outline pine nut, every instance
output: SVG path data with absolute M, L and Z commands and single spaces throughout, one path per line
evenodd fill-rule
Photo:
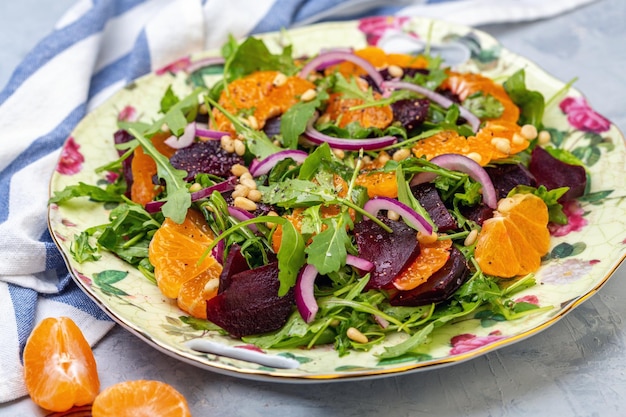
M 404 74 L 404 72 L 402 68 L 396 65 L 390 65 L 388 68 L 389 75 L 390 75 L 395 78 L 401 78 Z
M 498 151 L 505 154 L 509 154 L 511 151 L 511 144 L 509 140 L 505 138 L 496 137 L 491 140 L 491 143 L 496 149 Z
M 286 84 L 287 80 L 287 76 L 283 73 L 279 72 L 275 77 L 273 81 L 273 85 L 276 87 L 280 87 Z
M 538 134 L 537 129 L 534 125 L 530 124 L 525 124 L 527 125 L 522 126 L 520 134 L 528 140 L 532 140 L 536 138 Z
M 543 146 L 543 145 L 547 145 L 551 140 L 551 135 L 548 131 L 542 130 L 538 135 L 538 143 Z
M 386 152 L 382 151 L 377 158 L 380 164 L 384 164 L 383 165 L 391 159 L 389 155 Z
M 411 154 L 410 150 L 406 148 L 404 148 L 397 150 L 393 155 L 393 160 L 397 162 L 407 159 Z
M 234 198 L 243 197 L 247 197 L 250 191 L 250 189 L 244 185 L 240 184 L 235 185 L 235 189 L 232 194 L 233 199 Z
M 339 159 L 344 159 L 345 157 L 345 153 L 343 150 L 339 149 L 333 149 L 332 151 L 335 156 Z
M 511 142 L 516 145 L 521 145 L 525 143 L 526 141 L 531 139 L 527 139 L 523 134 L 514 133 L 513 138 L 512 136 Z
M 231 172 L 234 176 L 238 177 L 242 177 L 245 173 L 249 173 L 248 169 L 245 165 L 239 164 L 234 164 L 231 168 Z
M 391 220 L 397 221 L 400 219 L 400 215 L 394 211 L 392 210 L 388 210 L 387 214 L 387 218 Z
M 361 332 L 357 329 L 353 327 L 351 327 L 347 329 L 346 334 L 347 337 L 355 342 L 363 344 L 368 343 L 368 338 Z
M 201 190 L 202 188 L 201 184 L 197 183 L 193 183 L 189 188 L 190 193 L 191 192 L 195 192 Z
M 258 130 L 259 128 L 259 124 L 257 119 L 254 115 L 250 115 L 247 119 L 249 127 L 255 130 Z
M 232 153 L 234 152 L 234 143 L 233 139 L 229 136 L 227 135 L 223 135 L 220 140 L 221 148 L 227 152 Z
M 244 155 L 246 151 L 246 147 L 245 145 L 241 140 L 237 139 L 233 142 L 234 153 L 235 152 L 238 156 L 242 156 Z
M 255 181 L 251 178 L 243 177 L 245 178 L 240 178 L 240 179 L 239 183 L 244 186 L 245 186 L 249 189 L 252 190 L 257 188 L 257 185 Z
M 511 210 L 515 204 L 513 198 L 508 197 L 500 200 L 497 206 L 497 208 L 498 212 L 503 213 L 507 212 Z
M 208 110 L 206 104 L 202 103 L 199 107 L 198 109 L 198 113 L 201 114 L 205 115 L 208 114 Z
M 246 197 L 250 200 L 254 202 L 260 202 L 262 199 L 262 192 L 256 189 L 251 189 Z
M 250 172 L 249 171 L 245 171 L 240 177 L 240 181 L 243 180 L 248 179 L 253 180 L 253 178 Z
M 301 96 L 301 101 L 306 102 L 308 102 L 316 98 L 317 94 L 317 93 L 315 89 L 307 89 Z
M 421 244 L 426 244 L 424 245 L 435 243 L 433 242 L 437 241 L 438 237 L 437 233 L 434 231 L 429 235 L 424 235 L 423 233 L 419 232 L 418 231 L 417 238 L 418 242 Z
M 257 207 L 256 203 L 245 197 L 236 197 L 234 200 L 234 206 L 248 211 L 253 211 L 257 209 Z
M 330 122 L 330 115 L 326 113 L 324 114 L 318 118 L 317 123 L 320 124 L 325 124 L 329 122 Z
M 464 241 L 464 246 L 469 246 L 473 245 L 476 241 L 478 234 L 478 230 L 476 229 L 472 229 Z
M 479 153 L 475 152 L 470 152 L 470 153 L 466 155 L 466 156 L 474 161 L 479 164 L 480 164 L 482 160 L 482 156 Z
M 279 216 L 276 212 L 272 210 L 267 213 L 267 216 L 274 216 L 278 217 Z M 271 229 L 276 226 L 276 224 L 271 222 L 266 222 L 266 226 Z

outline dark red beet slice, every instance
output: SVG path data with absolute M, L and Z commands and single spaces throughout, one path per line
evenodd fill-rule
M 498 200 L 499 199 L 506 197 L 510 191 L 518 185 L 524 185 L 534 187 L 537 185 L 535 178 L 527 168 L 521 164 L 496 164 L 494 167 L 485 167 L 485 168 L 495 188 Z
M 243 158 L 234 153 L 227 152 L 222 149 L 219 141 L 211 140 L 203 142 L 196 142 L 185 148 L 177 150 L 170 160 L 173 167 L 187 171 L 188 175 L 185 179 L 188 181 L 193 179 L 198 173 L 205 173 L 214 175 L 225 178 L 231 176 L 231 168 L 235 163 L 244 164 Z
M 354 231 L 355 238 L 359 252 L 359 256 L 371 262 L 375 265 L 366 289 L 378 288 L 377 289 L 388 287 L 396 276 L 410 263 L 416 258 L 420 251 L 416 236 L 416 232 L 402 221 L 393 221 L 386 218 L 379 218 L 392 229 L 393 233 L 387 232 L 371 220 L 364 220 L 355 224 Z
M 223 265 L 223 269 L 219 278 L 220 281 L 219 286 L 218 293 L 221 293 L 227 289 L 231 282 L 232 276 L 250 269 L 248 264 L 245 258 L 241 252 L 241 247 L 237 245 L 233 245 L 230 249 Z
M 398 306 L 418 306 L 447 300 L 465 281 L 469 273 L 469 268 L 466 260 L 463 254 L 454 246 L 451 250 L 450 257 L 444 266 L 429 278 L 425 283 L 410 291 L 398 291 L 389 302 L 393 305 Z
M 479 225 L 482 225 L 484 221 L 492 217 L 493 217 L 494 211 L 493 209 L 481 203 L 477 205 L 470 207 L 466 207 L 461 209 L 461 214 L 470 220 L 475 222 Z
M 422 206 L 428 213 L 433 221 L 437 226 L 439 231 L 443 232 L 455 229 L 457 228 L 457 223 L 445 206 L 435 186 L 431 183 L 424 183 L 411 187 L 412 193 Z
M 282 327 L 286 322 L 293 309 L 295 302 L 292 288 L 283 298 L 278 296 L 279 283 L 278 276 L 278 263 L 274 262 L 260 267 L 240 272 L 231 276 L 230 282 L 224 291 L 207 301 L 207 318 L 230 333 L 233 337 L 240 337 L 273 331 Z
M 530 172 L 535 176 L 538 185 L 543 185 L 549 190 L 566 186 L 570 189 L 558 200 L 561 202 L 572 200 L 583 195 L 586 187 L 586 183 L 587 179 L 585 169 L 581 166 L 568 164 L 557 159 L 541 147 L 536 147 L 532 152 L 529 167 Z
M 395 102 L 391 105 L 395 121 L 400 122 L 403 127 L 408 131 L 412 131 L 424 123 L 428 116 L 429 107 L 430 103 L 428 99 L 404 99 Z

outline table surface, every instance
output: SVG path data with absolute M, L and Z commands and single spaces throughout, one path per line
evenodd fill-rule
M 622 416 L 626 415 L 626 283 L 626 266 L 622 265 L 599 292 L 555 324 L 537 335 L 470 361 L 439 369 L 379 379 L 309 385 L 260 382 L 235 378 L 200 369 L 172 358 L 150 347 L 118 325 L 94 349 L 103 388 L 126 379 L 159 379 L 173 385 L 185 395 L 195 416 L 265 416 L 370 416 L 383 414 L 387 416 Z M 481 28 L 499 39 L 505 47 L 536 62 L 559 79 L 566 81 L 578 76 L 575 86 L 583 92 L 595 109 L 613 121 L 622 131 L 626 131 L 626 26 L 622 23 L 626 14 L 626 3 L 622 0 L 601 0 L 593 4 L 554 18 L 528 23 L 485 26 Z M 0 86 L 8 80 L 7 64 L 15 66 L 39 37 L 48 32 L 72 0 L 45 0 L 52 8 L 40 7 L 42 0 L 21 0 L 17 2 L 3 1 L 0 7 L 0 30 L 2 42 L 9 36 L 17 41 L 0 45 Z M 0 416 L 45 415 L 26 398 L 0 407 Z M 37 22 L 10 32 L 4 22 L 21 18 Z M 43 9 L 47 12 L 33 16 L 30 11 Z M 21 28 L 30 32 L 22 36 Z

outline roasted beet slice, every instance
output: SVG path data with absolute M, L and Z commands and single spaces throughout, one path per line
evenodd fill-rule
M 424 123 L 428 116 L 429 107 L 430 103 L 428 99 L 404 99 L 395 102 L 391 105 L 393 113 L 394 119 L 399 122 L 409 133 Z
M 510 191 L 518 185 L 524 185 L 534 187 L 536 187 L 537 183 L 532 173 L 522 164 L 497 164 L 491 167 L 485 167 L 485 169 L 491 179 L 497 194 L 497 198 L 500 199 L 506 197 Z
M 435 186 L 430 183 L 424 183 L 411 187 L 412 193 L 425 210 L 427 211 L 433 221 L 437 226 L 439 231 L 443 232 L 455 229 L 457 228 L 457 224 L 454 218 L 446 208 Z
M 177 150 L 170 160 L 173 167 L 187 171 L 188 175 L 185 179 L 188 181 L 192 180 L 198 173 L 205 173 L 214 175 L 225 178 L 231 176 L 231 168 L 235 163 L 244 164 L 243 158 L 234 153 L 228 153 L 222 149 L 219 141 L 211 140 L 208 141 L 196 142 L 185 148 Z
M 481 203 L 471 207 L 466 207 L 461 209 L 461 214 L 471 221 L 473 221 L 479 225 L 482 225 L 484 221 L 488 219 L 493 217 L 494 211 L 493 209 Z
M 282 327 L 286 322 L 293 309 L 295 302 L 292 288 L 284 297 L 278 296 L 279 283 L 278 276 L 278 263 L 274 262 L 260 267 L 240 272 L 231 276 L 230 282 L 224 291 L 207 301 L 207 318 L 230 333 L 233 337 L 240 337 L 273 331 Z
M 366 289 L 378 288 L 377 289 L 388 287 L 396 276 L 417 257 L 420 251 L 416 236 L 416 232 L 402 221 L 395 221 L 384 218 L 379 218 L 392 229 L 392 233 L 387 232 L 374 222 L 370 220 L 364 220 L 355 224 L 354 233 L 359 252 L 359 256 L 372 262 L 375 266 L 368 283 Z
M 558 200 L 561 202 L 572 200 L 583 195 L 586 187 L 587 179 L 585 169 L 581 166 L 568 164 L 554 157 L 549 152 L 538 146 L 532 152 L 529 167 L 530 172 L 535 176 L 538 185 L 543 185 L 549 190 L 566 186 L 570 189 Z
M 232 245 L 224 262 L 222 271 L 219 278 L 220 281 L 219 286 L 218 293 L 221 293 L 227 289 L 231 282 L 232 276 L 250 269 L 246 260 L 241 251 L 241 247 L 238 245 Z
M 419 306 L 444 301 L 448 299 L 465 281 L 469 273 L 469 268 L 466 260 L 462 253 L 456 248 L 452 246 L 450 257 L 444 266 L 430 277 L 425 283 L 410 291 L 401 291 L 395 294 L 390 303 L 396 306 Z

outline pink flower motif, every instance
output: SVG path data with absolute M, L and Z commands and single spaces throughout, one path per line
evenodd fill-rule
M 186 70 L 191 64 L 191 60 L 188 56 L 179 59 L 155 71 L 156 75 L 162 75 L 166 73 L 175 73 Z
M 539 301 L 537 296 L 533 295 L 526 295 L 515 300 L 516 303 L 522 303 L 522 302 L 536 305 L 538 306 L 539 305 Z
M 358 29 L 365 34 L 366 38 L 367 44 L 375 46 L 383 35 L 388 31 L 402 31 L 402 26 L 410 19 L 405 16 L 392 17 L 394 16 L 375 16 L 360 19 Z M 416 37 L 418 36 L 413 33 L 409 33 Z
M 588 221 L 583 217 L 585 213 L 578 201 L 573 200 L 563 203 L 563 211 L 568 220 L 567 224 L 563 225 L 551 223 L 548 226 L 551 235 L 557 237 L 565 236 L 571 232 L 576 232 L 582 230 L 582 228 L 588 224 Z
M 567 116 L 569 124 L 575 128 L 583 131 L 595 133 L 601 133 L 609 130 L 611 125 L 610 121 L 592 109 L 583 97 L 566 97 L 560 104 L 560 108 Z
M 251 344 L 247 344 L 245 345 L 239 345 L 233 347 L 244 349 L 261 353 L 265 353 L 263 350 L 256 346 Z
M 137 119 L 137 112 L 135 108 L 133 106 L 127 105 L 122 109 L 118 115 L 118 121 L 136 121 Z
M 67 219 L 62 219 L 60 223 L 67 227 L 75 227 L 78 225 L 74 223 Z
M 453 355 L 465 353 L 474 350 L 502 339 L 504 338 L 499 330 L 497 330 L 490 333 L 486 336 L 478 336 L 471 334 L 462 334 L 452 337 L 451 342 L 452 348 L 449 354 Z
M 88 286 L 91 287 L 92 285 L 92 281 L 90 278 L 83 274 L 75 270 L 74 271 L 75 275 L 83 282 Z
M 574 258 L 570 258 L 559 262 L 550 262 L 540 273 L 540 282 L 558 285 L 567 285 L 580 279 L 590 272 L 594 264 L 592 262 Z
M 70 137 L 66 143 L 61 153 L 61 157 L 56 169 L 60 173 L 66 175 L 73 175 L 79 172 L 82 168 L 82 164 L 84 161 L 84 157 L 79 151 L 80 146 L 74 141 L 73 137 Z

